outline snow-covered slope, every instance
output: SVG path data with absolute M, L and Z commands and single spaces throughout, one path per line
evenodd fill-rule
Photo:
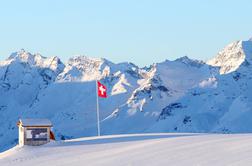
M 7 149 L 17 143 L 17 130 L 16 123 L 20 117 L 25 118 L 48 118 L 54 123 L 54 130 L 57 139 L 68 139 L 96 135 L 96 108 L 95 79 L 99 80 L 108 87 L 109 98 L 100 100 L 101 128 L 101 134 L 117 134 L 151 132 L 222 132 L 229 133 L 252 132 L 251 113 L 252 97 L 250 93 L 252 89 L 252 40 L 235 42 L 229 45 L 213 59 L 206 63 L 184 57 L 171 61 L 167 60 L 161 63 L 154 64 L 149 67 L 141 68 L 131 63 L 122 63 L 116 64 L 105 59 L 97 58 L 89 58 L 85 56 L 77 56 L 72 58 L 64 64 L 56 57 L 47 58 L 37 54 L 32 54 L 23 50 L 12 54 L 8 59 L 0 62 L 0 151 Z
M 94 166 L 98 165 L 109 166 L 123 166 L 128 165 L 137 166 L 142 165 L 146 166 L 163 165 L 167 165 L 186 166 L 190 165 L 213 166 L 211 165 L 220 166 L 228 165 L 239 166 L 247 166 L 251 165 L 252 159 L 252 135 L 250 134 L 225 135 L 221 134 L 207 134 L 203 135 L 193 134 L 177 134 L 149 134 L 106 136 L 99 137 L 83 138 L 61 142 L 56 142 L 45 146 L 37 147 L 24 147 L 22 148 L 16 147 L 6 152 L 0 153 L 0 165 L 9 166 L 35 166 L 33 165 L 42 166 L 46 165 L 63 166 L 73 165 L 75 166 L 90 165 Z

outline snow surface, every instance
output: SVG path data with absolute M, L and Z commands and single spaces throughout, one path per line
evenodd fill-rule
M 148 166 L 170 165 L 177 166 L 226 166 L 249 166 L 252 162 L 252 134 L 188 134 L 178 133 L 166 134 L 161 133 L 157 134 L 143 134 L 127 135 L 105 136 L 100 137 L 81 138 L 72 140 L 56 142 L 51 143 L 44 146 L 36 147 L 26 146 L 21 148 L 19 147 L 15 147 L 7 151 L 0 154 L 0 166 L 34 166 L 47 165 L 62 166 L 66 166 L 70 165 L 75 166 L 90 165 L 94 166 L 98 165 L 107 166 L 124 166 L 128 165 L 137 166 L 141 165 Z

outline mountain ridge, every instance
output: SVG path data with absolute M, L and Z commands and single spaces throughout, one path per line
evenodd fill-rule
M 193 60 L 187 57 L 181 57 L 174 61 L 167 60 L 160 63 L 155 63 L 149 67 L 141 68 L 134 64 L 129 62 L 120 63 L 116 64 L 103 58 L 91 58 L 84 56 L 75 56 L 64 63 L 57 57 L 46 58 L 39 54 L 32 54 L 24 50 L 14 53 L 4 61 L 0 61 L 0 140 L 2 144 L 0 150 L 7 149 L 17 143 L 17 130 L 16 123 L 19 118 L 46 118 L 51 119 L 54 125 L 54 131 L 57 139 L 66 139 L 96 135 L 96 108 L 95 81 L 99 80 L 108 87 L 108 99 L 100 99 L 101 117 L 101 134 L 121 134 L 151 132 L 208 132 L 235 133 L 252 132 L 252 125 L 249 118 L 252 111 L 252 97 L 249 93 L 252 88 L 252 69 L 251 65 L 252 41 L 238 41 L 228 45 L 209 62 L 205 62 L 198 60 Z

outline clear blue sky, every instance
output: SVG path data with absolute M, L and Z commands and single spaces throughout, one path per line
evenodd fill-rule
M 252 0 L 246 0 L 157 0 L 64 0 L 8 0 L 0 2 L 0 59 L 2 60 L 8 57 L 10 53 L 21 49 L 22 48 L 33 53 L 40 53 L 45 56 L 52 56 L 56 55 L 65 61 L 70 57 L 77 54 L 82 54 L 93 57 L 103 57 L 115 62 L 119 62 L 130 61 L 142 66 L 147 65 L 167 59 L 171 60 L 186 55 L 192 58 L 206 60 L 213 56 L 226 45 L 232 41 L 241 39 L 245 40 L 252 37 Z

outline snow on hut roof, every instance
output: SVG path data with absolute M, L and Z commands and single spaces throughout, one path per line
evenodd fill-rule
M 52 126 L 52 124 L 50 120 L 48 119 L 20 119 L 19 121 L 21 125 L 25 127 L 28 126 Z

